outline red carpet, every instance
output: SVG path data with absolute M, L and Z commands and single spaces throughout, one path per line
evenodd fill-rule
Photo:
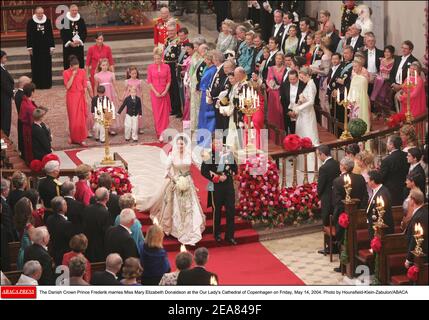
M 210 248 L 210 256 L 207 269 L 217 274 L 222 285 L 305 285 L 302 281 L 259 242 L 259 235 L 252 227 L 250 223 L 242 220 L 236 216 L 235 227 L 235 238 L 239 244 L 238 246 L 230 246 L 224 242 L 218 243 L 214 240 L 213 231 L 213 214 L 211 208 L 207 208 L 207 187 L 208 181 L 202 176 L 197 168 L 193 166 L 191 171 L 194 182 L 198 190 L 201 205 L 206 216 L 206 229 L 201 240 L 196 247 L 205 247 Z M 174 238 L 170 237 L 166 237 L 164 241 L 164 247 L 169 253 L 170 262 L 173 269 L 175 265 L 175 256 L 180 250 L 180 243 Z M 142 228 L 144 235 L 152 223 L 148 213 L 142 212 L 137 212 L 137 217 L 143 225 Z M 76 154 L 83 149 L 64 151 L 76 165 L 82 163 Z M 222 218 L 222 238 L 224 238 L 225 224 L 225 218 Z M 192 251 L 196 248 L 187 247 L 188 251 Z M 161 146 L 158 144 L 150 144 L 156 146 Z
M 261 243 L 257 242 L 233 247 L 220 247 L 210 249 L 209 261 L 206 267 L 210 271 L 218 275 L 220 285 L 305 285 L 303 281 L 299 278 L 266 249 Z M 174 267 L 174 260 L 177 252 L 169 252 L 170 264 Z

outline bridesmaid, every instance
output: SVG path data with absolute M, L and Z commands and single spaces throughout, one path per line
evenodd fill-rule
M 67 91 L 66 100 L 69 123 L 69 130 L 70 134 L 69 143 L 79 144 L 83 146 L 87 146 L 85 140 L 88 135 L 86 124 L 87 108 L 86 97 L 87 83 L 87 79 L 85 70 L 79 68 L 79 61 L 76 56 L 71 55 L 70 58 L 70 68 L 63 72 L 64 82 Z
M 137 67 L 133 66 L 132 66 L 127 69 L 125 84 L 125 90 L 122 98 L 122 102 L 127 97 L 131 95 L 130 89 L 133 87 L 137 88 L 136 89 L 136 94 L 143 102 L 142 89 L 142 81 L 139 74 Z M 139 134 L 143 134 L 143 117 L 139 117 Z
M 147 82 L 150 88 L 150 92 L 156 135 L 160 142 L 163 142 L 162 132 L 169 127 L 169 117 L 171 110 L 171 103 L 169 94 L 169 89 L 171 81 L 171 75 L 169 65 L 162 63 L 162 49 L 156 47 L 153 52 L 154 63 L 148 66 L 147 77 Z
M 284 59 L 284 53 L 278 52 L 275 57 L 275 65 L 268 68 L 267 82 L 268 104 L 267 103 L 268 111 L 268 123 L 271 123 L 281 130 L 284 130 L 283 112 L 283 108 L 280 99 L 280 95 L 279 90 L 285 70 Z
M 114 72 L 114 62 L 111 49 L 108 45 L 104 44 L 104 35 L 100 32 L 96 34 L 96 44 L 90 47 L 89 47 L 86 59 L 86 65 L 87 77 L 90 77 L 92 87 L 94 87 L 95 81 L 94 76 L 97 71 L 97 67 L 101 59 L 108 59 L 110 67 L 109 68 L 110 71 Z

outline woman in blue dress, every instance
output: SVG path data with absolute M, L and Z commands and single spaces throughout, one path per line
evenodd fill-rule
M 206 64 L 206 68 L 201 79 L 200 84 L 200 90 L 202 94 L 199 114 L 198 125 L 198 130 L 204 129 L 209 131 L 210 133 L 214 132 L 216 126 L 215 119 L 215 111 L 212 100 L 209 93 L 211 88 L 213 79 L 217 71 L 217 67 L 213 63 L 213 52 L 207 52 L 204 58 Z M 199 138 L 199 143 L 203 142 L 203 138 Z

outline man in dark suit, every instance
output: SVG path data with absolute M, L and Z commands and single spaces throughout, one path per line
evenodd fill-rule
M 415 147 L 408 150 L 407 156 L 407 160 L 410 166 L 408 176 L 411 176 L 417 187 L 422 191 L 425 196 L 426 194 L 426 175 L 424 170 L 420 163 L 422 156 L 422 152 L 419 148 Z M 410 189 L 406 188 L 404 190 L 404 199 L 409 196 Z
M 298 102 L 299 96 L 304 90 L 306 85 L 298 79 L 298 73 L 294 70 L 290 70 L 288 74 L 288 81 L 283 82 L 280 87 L 280 91 L 281 101 L 283 108 L 284 121 L 285 131 L 289 134 L 295 133 L 295 126 L 296 122 L 295 119 L 291 118 L 292 107 Z
M 113 254 L 108 255 L 106 259 L 106 267 L 105 271 L 97 272 L 93 273 L 91 280 L 91 285 L 100 286 L 116 286 L 122 284 L 118 280 L 117 274 L 119 273 L 122 267 L 123 261 L 119 254 L 115 253 L 111 253 Z
M 344 229 L 339 226 L 338 221 L 339 216 L 344 212 L 345 208 L 343 200 L 345 200 L 346 194 L 344 187 L 344 179 L 347 174 L 350 178 L 352 188 L 350 197 L 353 199 L 359 199 L 360 203 L 359 204 L 359 209 L 365 209 L 368 204 L 368 194 L 365 180 L 362 175 L 352 173 L 354 166 L 354 160 L 346 157 L 340 161 L 340 167 L 341 175 L 333 181 L 333 205 L 334 209 L 333 216 L 333 224 L 336 229 L 336 239 L 338 243 L 342 242 L 344 234 Z
M 283 11 L 282 11 L 278 9 L 274 11 L 274 25 L 271 31 L 271 37 L 277 38 L 279 42 L 280 44 L 282 39 L 284 31 L 285 31 L 283 21 Z
M 10 188 L 10 182 L 2 177 L 1 180 L 1 224 L 5 233 L 8 242 L 12 242 L 19 241 L 18 235 L 15 228 L 14 224 L 13 215 L 12 211 L 8 203 L 7 198 L 9 194 Z
M 326 36 L 330 39 L 330 41 L 329 50 L 333 53 L 335 53 L 337 49 L 340 39 L 339 35 L 335 31 L 335 25 L 332 23 L 327 23 L 325 27 Z
M 227 84 L 228 80 L 228 77 L 225 71 L 224 64 L 225 60 L 225 56 L 219 51 L 215 51 L 213 58 L 214 65 L 217 67 L 217 70 L 208 89 L 209 93 L 209 98 L 214 105 L 216 105 L 219 99 L 219 96 Z M 221 129 L 225 130 L 227 127 L 227 125 L 219 111 L 219 108 L 215 108 L 216 125 L 216 129 Z
M 298 23 L 300 19 L 305 16 L 305 1 L 300 0 L 296 0 L 288 1 L 290 0 L 286 1 L 279 1 L 279 6 L 278 6 L 282 11 L 286 12 L 290 12 L 291 16 L 292 14 L 293 20 L 291 20 Z
M 238 169 L 231 151 L 224 148 L 222 137 L 214 137 L 214 149 L 211 154 L 207 153 L 203 154 L 204 161 L 201 167 L 201 174 L 210 181 L 208 189 L 209 190 L 208 207 L 213 207 L 214 215 L 214 226 L 213 231 L 216 242 L 221 242 L 221 222 L 222 208 L 225 207 L 227 223 L 227 230 L 225 234 L 225 240 L 231 244 L 236 246 L 237 242 L 234 238 L 235 200 L 235 192 L 234 188 L 233 177 L 237 172 Z
M 70 251 L 69 243 L 71 238 L 80 231 L 71 222 L 67 220 L 66 214 L 67 210 L 67 204 L 63 197 L 55 197 L 51 202 L 51 206 L 53 210 L 53 214 L 47 219 L 46 225 L 50 234 L 52 241 L 52 254 L 56 265 L 61 265 L 64 253 Z
M 389 155 L 381 161 L 380 172 L 383 185 L 388 188 L 392 198 L 392 205 L 397 206 L 402 205 L 404 200 L 403 190 L 405 185 L 405 181 L 409 170 L 409 165 L 407 161 L 407 154 L 401 150 L 402 144 L 402 140 L 399 136 L 393 135 L 388 137 L 387 144 L 387 150 L 389 151 Z
M 395 57 L 394 64 L 390 73 L 389 82 L 394 92 L 398 95 L 402 88 L 402 84 L 407 77 L 407 73 L 409 68 L 413 62 L 417 60 L 412 54 L 414 47 L 413 42 L 407 40 L 402 43 L 401 47 L 402 55 L 401 57 L 397 56 Z M 400 109 L 400 105 L 399 101 L 395 95 L 395 106 L 398 113 Z
M 374 191 L 370 200 L 369 200 L 366 212 L 367 216 L 368 226 L 368 231 L 371 239 L 373 240 L 375 232 L 373 226 L 375 222 L 377 222 L 379 215 L 377 208 L 377 199 L 381 199 L 384 203 L 384 208 L 385 212 L 383 217 L 384 223 L 387 227 L 385 230 L 385 234 L 390 234 L 394 233 L 394 222 L 392 212 L 392 200 L 391 194 L 386 186 L 382 184 L 382 177 L 381 172 L 374 170 L 368 173 L 369 177 L 368 186 Z
M 413 264 L 414 260 L 414 255 L 412 252 L 416 249 L 415 230 L 415 225 L 420 224 L 423 231 L 424 239 L 422 247 L 423 252 L 425 255 L 425 261 L 427 264 L 428 244 L 428 210 L 424 206 L 424 197 L 423 193 L 419 190 L 412 190 L 410 193 L 410 198 L 409 205 L 410 209 L 413 214 L 411 219 L 406 229 L 405 233 L 407 238 L 408 246 L 408 251 L 405 266 L 407 269 Z
M 27 261 L 34 260 L 39 262 L 42 267 L 42 275 L 38 282 L 40 286 L 41 285 L 55 285 L 54 265 L 53 261 L 47 250 L 47 247 L 50 240 L 50 236 L 48 230 L 44 227 L 38 227 L 33 230 L 32 237 L 33 244 L 25 249 L 24 254 L 24 265 Z
M 1 126 L 0 128 L 9 138 L 11 125 L 12 105 L 12 100 L 14 93 L 14 80 L 10 74 L 6 69 L 5 65 L 7 62 L 7 53 L 1 50 L 0 53 L 1 68 L 0 66 L 1 88 Z
M 307 44 L 307 35 L 311 32 L 310 27 L 310 19 L 306 17 L 300 20 L 299 25 L 300 30 L 300 34 L 298 42 L 297 55 L 301 56 L 305 56 L 309 49 L 309 47 Z
M 368 32 L 365 36 L 365 49 L 363 53 L 365 57 L 365 63 L 364 67 L 368 70 L 368 72 L 372 74 L 376 74 L 379 73 L 381 60 L 380 59 L 384 57 L 384 51 L 377 48 L 376 45 L 376 40 L 375 36 L 372 32 Z
M 40 196 L 46 211 L 52 212 L 51 207 L 51 200 L 57 196 L 61 196 L 60 190 L 62 183 L 57 179 L 59 175 L 60 169 L 60 165 L 58 161 L 53 160 L 48 162 L 45 166 L 44 169 L 46 173 L 46 177 L 41 179 L 39 183 L 38 189 Z
M 88 239 L 88 247 L 86 253 L 90 262 L 100 262 L 105 260 L 105 249 L 104 242 L 106 231 L 113 224 L 107 207 L 107 203 L 109 199 L 109 192 L 106 188 L 102 187 L 96 190 L 95 195 L 96 203 L 90 205 L 84 209 L 83 216 L 83 230 Z
M 120 214 L 121 210 L 119 204 L 119 196 L 111 191 L 113 183 L 111 176 L 107 173 L 103 173 L 99 176 L 98 183 L 98 188 L 102 188 L 102 187 L 106 188 L 109 192 L 109 199 L 107 203 L 107 208 L 111 217 L 111 224 L 113 225 L 117 216 Z M 97 201 L 95 196 L 90 199 L 90 204 L 95 204 Z
M 268 43 L 268 47 L 270 51 L 270 55 L 265 64 L 263 68 L 262 73 L 263 81 L 265 82 L 267 78 L 268 72 L 268 68 L 275 65 L 275 56 L 279 50 L 279 41 L 277 38 L 271 37 Z
M 333 182 L 340 174 L 339 163 L 331 157 L 331 152 L 330 148 L 326 145 L 320 145 L 317 149 L 317 153 L 318 157 L 322 163 L 321 167 L 319 169 L 318 185 L 317 188 L 318 196 L 321 202 L 322 216 L 324 226 L 329 226 L 329 215 L 333 214 L 332 201 L 332 192 Z
M 337 99 L 337 95 L 339 91 L 342 86 L 336 80 L 340 79 L 341 73 L 344 66 L 341 60 L 342 58 L 340 53 L 334 53 L 331 58 L 331 67 L 327 77 L 327 97 L 332 101 L 331 115 L 336 119 L 337 123 L 344 123 L 344 108 L 336 103 Z M 335 133 L 339 136 L 341 133 L 338 132 L 340 129 Z
M 63 183 L 61 189 L 61 193 L 65 200 L 67 204 L 67 211 L 66 215 L 68 220 L 74 224 L 78 228 L 82 228 L 82 222 L 83 218 L 82 217 L 85 206 L 82 202 L 78 201 L 74 198 L 76 190 L 74 182 L 67 181 Z
M 207 263 L 209 255 L 207 248 L 201 247 L 195 250 L 194 256 L 194 260 L 196 265 L 193 269 L 181 271 L 178 276 L 177 285 L 213 285 L 214 280 L 218 285 L 218 279 L 217 275 L 206 270 L 205 266 Z
M 130 229 L 135 222 L 136 218 L 134 210 L 130 209 L 123 209 L 120 215 L 120 224 L 116 226 L 111 227 L 107 230 L 105 238 L 105 246 L 106 256 L 112 253 L 118 253 L 121 257 L 123 261 L 130 257 L 139 257 L 138 250 L 135 242 L 131 236 L 131 231 Z
M 45 155 L 52 153 L 51 140 L 51 134 L 50 130 L 43 121 L 43 118 L 46 112 L 41 109 L 36 109 L 33 113 L 33 119 L 34 121 L 32 125 L 32 144 L 33 158 L 35 159 L 42 160 Z
M 355 53 L 361 49 L 365 46 L 364 39 L 360 34 L 361 34 L 361 28 L 359 25 L 355 24 L 353 24 L 350 28 L 351 37 L 346 41 L 346 44 L 351 46 L 352 47 L 353 47 Z
M 277 9 L 277 1 L 258 0 L 258 3 L 260 7 L 260 25 L 261 31 L 264 41 L 268 42 L 272 28 L 274 23 L 273 14 L 275 9 Z
M 280 49 L 283 51 L 284 46 L 287 39 L 289 35 L 289 29 L 293 24 L 294 17 L 292 13 L 290 12 L 285 12 L 285 13 L 283 17 L 283 23 L 284 29 L 282 37 L 280 43 Z

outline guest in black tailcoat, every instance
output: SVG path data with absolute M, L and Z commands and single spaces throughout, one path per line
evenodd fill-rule
M 67 211 L 66 215 L 68 220 L 74 224 L 78 228 L 82 228 L 83 212 L 85 207 L 82 202 L 78 201 L 74 198 L 76 190 L 74 182 L 69 181 L 65 181 L 61 187 L 61 193 L 65 200 L 67 204 Z
M 194 261 L 196 265 L 193 269 L 186 270 L 180 271 L 177 281 L 177 285 L 213 285 L 212 281 L 215 280 L 218 285 L 218 276 L 214 273 L 207 271 L 205 267 L 207 263 L 209 255 L 207 248 L 201 247 L 195 251 L 194 256 Z
M 277 38 L 271 37 L 268 42 L 268 47 L 270 51 L 270 55 L 268 59 L 266 61 L 263 67 L 262 73 L 263 81 L 265 82 L 267 78 L 268 72 L 268 68 L 275 65 L 275 56 L 279 50 L 279 41 Z
M 353 47 L 355 53 L 359 50 L 365 47 L 364 39 L 361 35 L 361 28 L 358 24 L 353 24 L 350 28 L 351 37 L 347 39 L 346 44 L 351 46 L 352 47 Z
M 139 258 L 138 250 L 135 242 L 131 236 L 131 231 L 130 229 L 135 222 L 136 218 L 134 210 L 130 209 L 123 209 L 120 215 L 120 224 L 116 226 L 111 227 L 107 230 L 105 238 L 105 247 L 106 257 L 112 253 L 118 253 L 121 257 L 123 261 L 130 257 Z
M 95 195 L 97 203 L 96 204 L 92 204 L 85 208 L 83 214 L 83 227 L 84 233 L 88 239 L 87 257 L 91 263 L 105 261 L 105 248 L 104 241 L 106 232 L 112 224 L 110 215 L 106 205 L 109 199 L 109 191 L 105 188 L 97 188 Z
M 394 233 L 394 222 L 392 212 L 392 199 L 391 194 L 386 186 L 382 184 L 382 177 L 381 172 L 373 170 L 368 173 L 369 177 L 368 186 L 374 191 L 370 200 L 369 200 L 366 212 L 368 224 L 368 231 L 371 239 L 373 239 L 375 232 L 373 228 L 374 223 L 377 222 L 379 215 L 377 208 L 377 199 L 382 199 L 384 203 L 384 208 L 385 212 L 383 217 L 384 223 L 387 227 L 385 230 L 385 234 L 390 234 Z
M 329 216 L 333 213 L 332 196 L 332 192 L 333 182 L 340 174 L 339 163 L 331 157 L 331 152 L 330 148 L 326 145 L 322 145 L 317 148 L 317 154 L 322 163 L 319 169 L 319 174 L 317 188 L 318 196 L 321 202 L 321 213 L 323 221 L 324 226 L 329 226 Z
M 237 243 L 234 237 L 235 201 L 235 194 L 233 178 L 238 169 L 233 156 L 232 152 L 224 147 L 222 137 L 215 137 L 214 140 L 213 150 L 210 155 L 208 152 L 203 155 L 203 161 L 201 168 L 201 172 L 204 177 L 209 180 L 208 191 L 209 191 L 208 202 L 208 207 L 212 207 L 214 212 L 214 226 L 213 230 L 216 242 L 221 242 L 221 224 L 222 208 L 225 207 L 227 224 L 226 227 L 225 240 L 234 245 Z
M 268 42 L 274 23 L 273 14 L 275 9 L 277 9 L 277 1 L 270 1 L 258 0 L 258 4 L 260 5 L 260 23 L 261 31 L 264 41 Z
M 408 176 L 412 176 L 412 178 L 416 186 L 422 191 L 426 199 L 426 175 L 424 170 L 420 162 L 422 158 L 422 152 L 419 148 L 415 147 L 408 150 L 407 156 L 407 160 L 410 166 Z M 409 195 L 410 189 L 404 187 L 404 200 Z
M 33 113 L 32 136 L 32 144 L 33 158 L 35 159 L 42 160 L 45 155 L 52 153 L 51 140 L 52 142 L 51 131 L 43 121 L 44 115 L 45 115 L 45 111 L 41 109 L 36 109 Z
M 270 37 L 273 37 L 278 39 L 279 43 L 281 43 L 285 29 L 283 22 L 283 11 L 282 11 L 278 9 L 274 11 L 274 24 L 272 28 Z
M 123 261 L 119 254 L 114 253 L 107 256 L 106 261 L 106 267 L 105 271 L 94 272 L 91 278 L 91 285 L 100 286 L 116 286 L 122 284 L 118 280 L 117 274 L 119 273 L 122 267 Z
M 337 48 L 340 41 L 340 38 L 336 31 L 333 29 L 335 29 L 335 25 L 332 23 L 328 23 L 325 28 L 326 30 L 326 35 L 330 40 L 329 50 L 333 53 L 335 53 Z
M 349 27 L 355 23 L 358 17 L 357 7 L 355 1 L 351 1 L 347 0 L 348 1 L 343 1 L 342 9 L 341 22 L 341 36 L 344 36 Z
M 171 115 L 175 115 L 178 119 L 182 117 L 182 107 L 181 102 L 178 82 L 177 75 L 177 70 L 178 60 L 182 49 L 181 48 L 180 40 L 177 36 L 177 26 L 175 22 L 172 23 L 168 22 L 167 25 L 167 37 L 166 41 L 164 45 L 164 62 L 170 67 L 171 79 L 169 91 L 170 99 L 172 108 Z
M 207 95 L 210 100 L 215 107 L 218 101 L 220 93 L 225 89 L 228 82 L 228 77 L 225 71 L 224 66 L 225 58 L 223 54 L 219 51 L 215 51 L 213 58 L 214 65 L 216 66 L 217 70 L 213 77 L 209 87 Z M 223 117 L 219 112 L 219 108 L 215 108 L 216 128 L 217 129 L 226 129 L 226 127 L 224 128 L 224 122 L 221 117 Z
M 2 177 L 1 179 L 1 224 L 3 228 L 2 233 L 4 232 L 8 242 L 14 242 L 19 240 L 14 224 L 13 213 L 7 201 L 7 198 L 9 194 L 10 188 L 10 182 Z
M 39 262 L 42 267 L 42 273 L 41 277 L 38 281 L 39 285 L 55 285 L 54 263 L 53 260 L 46 249 L 48 245 L 50 240 L 50 236 L 48 230 L 44 227 L 40 227 L 34 229 L 32 233 L 32 238 L 33 244 L 25 249 L 24 254 L 24 264 L 28 261 L 35 260 Z
M 51 201 L 51 205 L 53 210 L 53 214 L 48 217 L 46 224 L 52 241 L 51 244 L 52 255 L 57 266 L 62 264 L 63 255 L 70 250 L 69 245 L 70 240 L 72 237 L 80 232 L 66 217 L 67 208 L 67 204 L 63 197 L 56 197 Z
M 120 214 L 121 210 L 119 204 L 119 197 L 116 193 L 112 191 L 113 181 L 111 176 L 107 173 L 102 173 L 99 177 L 98 182 L 98 186 L 96 187 L 100 188 L 103 187 L 109 190 L 109 199 L 107 203 L 107 206 L 109 213 L 111 217 L 111 224 L 113 225 L 117 216 Z M 90 204 L 94 204 L 97 202 L 95 196 L 90 199 Z
M 287 0 L 289 1 L 279 1 L 279 8 L 284 12 L 289 12 L 294 15 L 293 21 L 297 23 L 299 20 L 305 16 L 305 1 L 303 0 L 291 0 L 293 1 Z
M 18 81 L 18 88 L 15 93 L 14 99 L 17 112 L 18 116 L 20 114 L 20 110 L 23 99 L 25 95 L 23 89 L 25 85 L 30 83 L 32 82 L 30 78 L 26 76 L 21 76 Z M 23 128 L 23 125 L 21 120 L 17 116 L 17 123 L 18 145 L 18 150 L 20 151 L 20 155 L 22 159 L 25 159 L 24 150 Z
M 407 159 L 407 154 L 401 150 L 402 144 L 402 139 L 398 136 L 394 135 L 388 137 L 387 144 L 387 148 L 389 152 L 389 155 L 381 161 L 380 172 L 382 178 L 382 182 L 385 187 L 388 188 L 392 198 L 392 206 L 398 206 L 402 205 L 404 198 L 403 190 L 405 186 L 405 182 L 409 169 L 409 165 Z
M 354 160 L 344 157 L 340 162 L 340 167 L 341 175 L 333 181 L 333 205 L 334 209 L 333 216 L 333 224 L 336 229 L 336 239 L 338 243 L 342 242 L 344 235 L 344 230 L 338 223 L 338 219 L 341 214 L 345 211 L 345 207 L 343 201 L 345 200 L 346 194 L 344 187 L 344 179 L 347 174 L 350 177 L 352 189 L 350 195 L 352 199 L 357 199 L 360 201 L 359 206 L 360 209 L 365 209 L 368 205 L 368 194 L 367 189 L 366 182 L 362 175 L 352 173 L 354 166 Z
M 427 207 L 424 207 L 424 197 L 423 193 L 419 190 L 412 190 L 410 193 L 410 199 L 409 204 L 411 212 L 413 212 L 412 217 L 409 223 L 405 232 L 407 238 L 408 246 L 408 251 L 406 260 L 405 265 L 407 269 L 413 264 L 414 260 L 414 254 L 412 253 L 415 249 L 416 245 L 415 234 L 415 225 L 420 224 L 422 228 L 424 237 L 422 248 L 425 255 L 425 261 L 427 264 L 428 244 L 428 212 Z
M 300 20 L 299 25 L 300 33 L 297 51 L 297 55 L 305 57 L 309 49 L 309 47 L 307 44 L 307 35 L 311 32 L 310 27 L 310 19 L 306 17 Z
M 55 49 L 55 44 L 53 34 L 51 21 L 44 14 L 44 9 L 40 6 L 35 9 L 35 13 L 27 24 L 26 39 L 27 37 L 27 49 L 29 52 L 31 59 L 32 80 L 38 89 L 48 89 L 52 87 L 52 55 Z
M 52 212 L 51 207 L 51 200 L 57 196 L 62 196 L 60 191 L 62 183 L 58 179 L 60 169 L 60 165 L 58 161 L 50 161 L 45 165 L 44 169 L 46 173 L 46 177 L 41 179 L 40 178 L 38 189 L 40 196 L 46 211 Z M 45 213 L 46 219 L 49 214 Z
M 12 103 L 12 99 L 14 94 L 14 80 L 8 71 L 6 70 L 7 56 L 6 52 L 1 50 L 0 53 L 0 57 L 1 65 L 0 69 L 1 73 L 0 75 L 1 81 L 1 124 L 0 128 L 9 138 L 11 125 L 12 106 L 11 108 Z
M 408 68 L 410 67 L 412 62 L 418 61 L 412 54 L 414 47 L 413 43 L 408 40 L 402 43 L 401 48 L 402 56 L 395 56 L 394 64 L 390 73 L 389 82 L 396 87 L 394 91 L 399 91 L 400 87 L 407 77 Z
M 284 29 L 282 37 L 280 43 L 280 49 L 284 52 L 285 43 L 289 36 L 289 31 L 291 26 L 295 24 L 293 22 L 294 20 L 294 15 L 290 12 L 285 12 L 284 16 L 283 17 L 283 21 Z
M 282 106 L 283 106 L 284 122 L 285 129 L 288 134 L 292 134 L 296 132 L 295 131 L 296 121 L 290 117 L 290 112 L 293 112 L 292 107 L 297 103 L 299 99 L 299 95 L 304 91 L 306 84 L 298 79 L 298 73 L 294 70 L 290 70 L 288 73 L 287 81 L 282 82 L 280 86 L 280 94 Z
M 84 61 L 84 44 L 86 40 L 87 36 L 87 28 L 84 20 L 78 12 L 78 5 L 70 5 L 70 11 L 66 13 L 63 27 L 60 31 L 61 38 L 63 42 L 63 62 L 64 70 L 68 70 L 70 66 L 69 62 L 69 58 L 72 54 L 77 57 L 79 61 L 79 66 L 82 70 L 85 66 Z
M 341 85 L 337 83 L 337 80 L 340 79 L 341 73 L 344 65 L 341 61 L 342 58 L 340 53 L 334 53 L 331 58 L 331 67 L 327 77 L 327 97 L 333 101 L 333 105 L 331 109 L 331 115 L 336 119 L 337 123 L 344 123 L 344 108 L 336 103 L 336 96 L 341 87 Z M 338 135 L 341 134 L 337 132 Z

